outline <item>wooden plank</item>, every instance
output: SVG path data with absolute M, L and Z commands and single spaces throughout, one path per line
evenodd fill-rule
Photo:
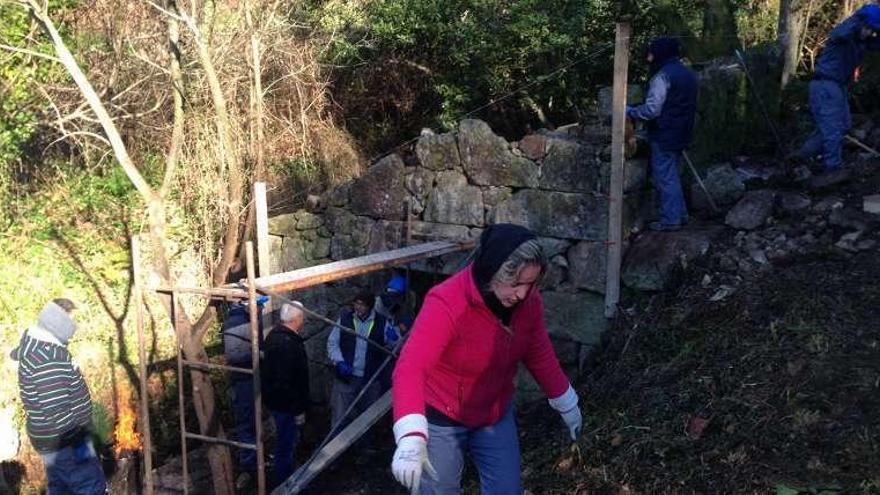
M 140 397 L 140 426 L 143 440 L 144 494 L 153 495 L 154 491 L 154 486 L 152 468 L 152 440 L 151 436 L 147 376 L 146 342 L 144 330 L 143 299 L 143 293 L 141 275 L 140 237 L 136 235 L 131 238 L 133 302 L 135 313 L 135 321 L 138 343 L 138 362 Z
M 295 494 L 301 491 L 322 471 L 358 439 L 391 408 L 391 391 L 389 390 L 353 421 L 326 445 L 311 463 L 300 468 L 289 478 L 272 492 L 272 495 Z
M 620 293 L 620 276 L 622 252 L 622 234 L 623 190 L 625 151 L 625 113 L 631 29 L 629 23 L 619 22 L 616 27 L 616 34 L 614 64 L 612 129 L 612 145 L 609 202 L 606 284 L 605 315 L 608 319 L 615 316 Z
M 274 293 L 299 289 L 370 272 L 393 267 L 424 259 L 443 255 L 473 248 L 474 241 L 451 242 L 447 241 L 437 241 L 359 257 L 257 278 L 255 282 L 258 288 Z
M 270 265 L 270 253 L 268 223 L 268 212 L 266 194 L 266 183 L 257 181 L 254 185 L 254 200 L 256 231 L 258 274 L 260 276 L 265 276 L 271 274 Z
M 183 359 L 183 365 L 188 367 L 206 370 L 214 370 L 214 369 L 226 371 L 234 373 L 252 374 L 253 370 L 246 368 L 232 366 L 208 362 L 194 361 Z
M 207 443 L 211 443 L 220 444 L 243 449 L 256 450 L 257 446 L 253 444 L 244 443 L 222 438 L 212 437 L 189 432 L 184 432 L 184 436 L 189 439 L 192 439 Z
M 155 288 L 156 292 L 169 293 L 202 295 L 208 297 L 234 300 L 247 299 L 248 295 L 247 291 L 243 289 L 230 287 L 205 289 L 203 288 L 194 288 L 178 287 L 174 288 L 166 287 Z
M 260 340 L 259 325 L 260 311 L 256 302 L 256 290 L 253 245 L 249 240 L 246 244 L 246 264 L 248 285 L 250 330 L 252 358 L 252 383 L 254 395 L 255 440 L 257 465 L 257 494 L 262 495 L 266 494 L 265 463 L 263 447 L 262 412 L 261 380 L 260 371 Z

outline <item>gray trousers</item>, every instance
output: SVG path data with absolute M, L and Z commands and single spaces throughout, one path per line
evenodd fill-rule
M 378 380 L 374 381 L 368 390 L 353 409 L 351 413 L 347 416 L 343 417 L 344 413 L 352 403 L 370 377 L 352 377 L 347 381 L 343 381 L 337 377 L 334 381 L 331 393 L 330 403 L 332 415 L 331 417 L 332 425 L 344 422 L 337 432 L 347 423 L 359 415 L 381 396 L 381 388 Z

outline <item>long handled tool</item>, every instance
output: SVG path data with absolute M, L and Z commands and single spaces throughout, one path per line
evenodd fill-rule
M 876 157 L 880 157 L 880 151 L 877 150 L 865 144 L 859 140 L 855 138 L 850 135 L 845 135 L 844 138 L 856 145 L 872 154 Z
M 690 159 L 686 151 L 682 151 L 682 154 L 691 172 L 694 176 L 698 184 L 703 191 L 713 211 L 717 213 L 720 211 L 712 196 L 705 185 L 697 170 Z

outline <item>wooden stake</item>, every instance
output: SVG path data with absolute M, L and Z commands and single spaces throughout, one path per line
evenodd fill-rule
M 140 395 L 140 406 L 141 432 L 143 440 L 144 482 L 144 494 L 153 495 L 154 491 L 152 467 L 152 448 L 147 379 L 146 344 L 144 335 L 143 296 L 140 273 L 140 247 L 139 236 L 135 235 L 131 240 L 133 300 L 138 342 L 139 375 Z
M 263 447 L 262 415 L 262 407 L 259 350 L 261 337 L 259 331 L 259 320 L 260 316 L 258 307 L 256 303 L 256 292 L 255 275 L 252 243 L 248 241 L 246 245 L 246 257 L 248 284 L 252 359 L 252 374 L 254 397 L 255 439 L 257 462 L 257 494 L 262 495 L 266 493 L 265 470 L 265 465 Z
M 628 23 L 621 22 L 616 24 L 613 94 L 611 174 L 610 174 L 606 286 L 605 315 L 609 319 L 615 316 L 620 292 L 620 275 L 622 252 L 622 226 L 625 143 L 625 114 L 631 28 Z
M 256 230 L 258 274 L 259 278 L 271 274 L 269 254 L 268 212 L 266 194 L 266 183 L 257 181 L 254 185 L 254 199 Z

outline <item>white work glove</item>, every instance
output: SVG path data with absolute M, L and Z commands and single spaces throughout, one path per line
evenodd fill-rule
M 295 417 L 295 422 L 296 426 L 303 426 L 306 422 L 306 415 L 305 413 L 301 413 Z
M 574 441 L 580 436 L 582 425 L 582 415 L 578 405 L 578 396 L 570 384 L 568 388 L 563 394 L 558 397 L 549 399 L 548 401 L 553 409 L 558 411 L 569 430 L 571 440 Z
M 427 440 L 419 435 L 412 435 L 401 438 L 397 445 L 392 462 L 392 471 L 396 480 L 409 489 L 413 495 L 418 493 L 423 471 L 436 480 L 437 475 L 428 458 L 427 451 Z
M 395 479 L 410 490 L 413 495 L 418 492 L 423 471 L 436 480 L 437 475 L 428 458 L 427 447 L 427 418 L 421 414 L 409 414 L 398 419 L 393 426 L 393 430 L 397 447 L 394 454 L 391 467 Z

